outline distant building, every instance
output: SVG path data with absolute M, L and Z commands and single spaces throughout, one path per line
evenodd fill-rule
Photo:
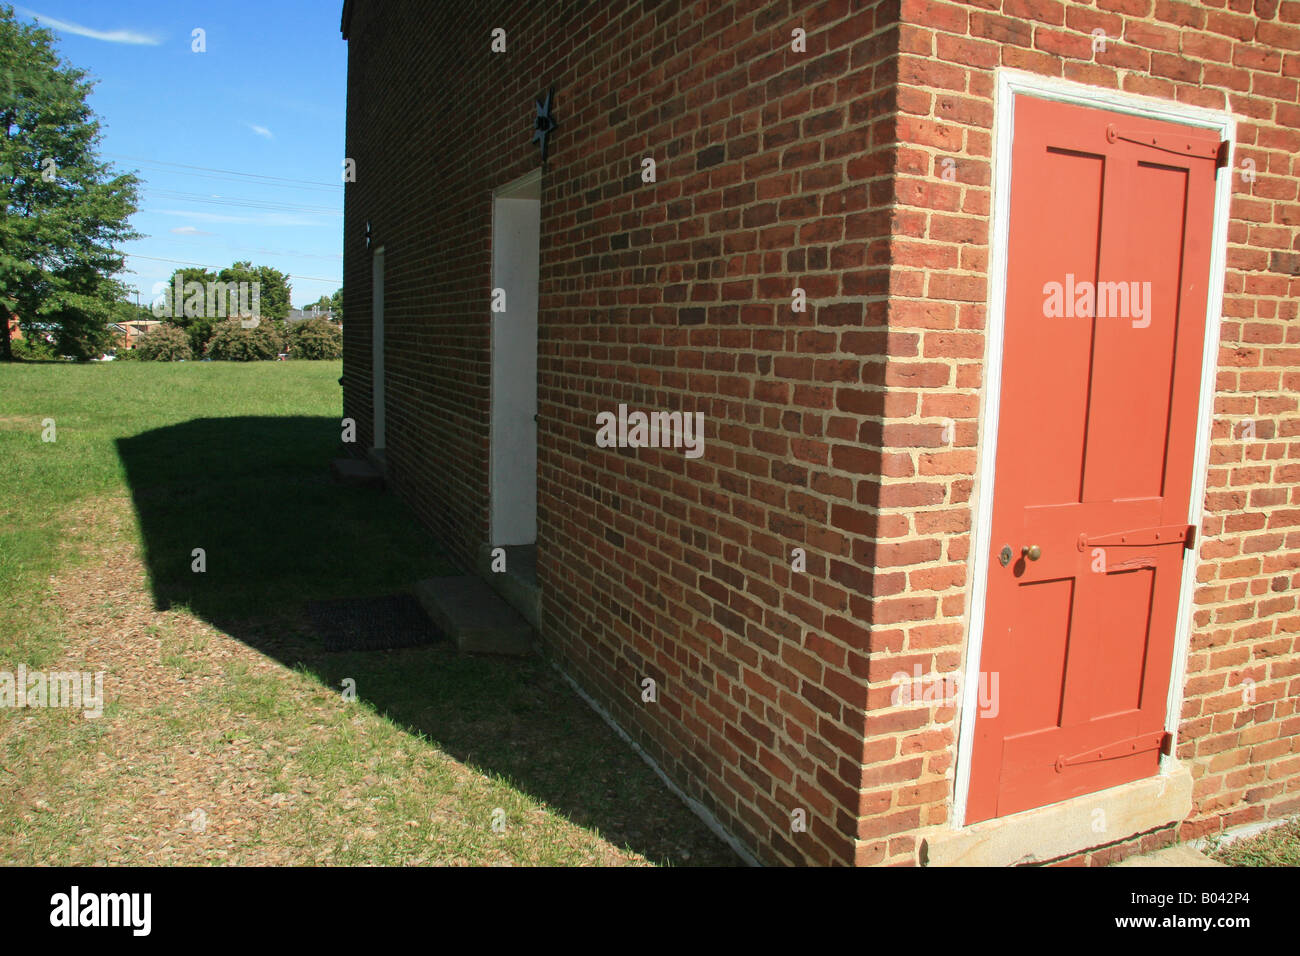
M 304 321 L 317 318 L 322 318 L 328 321 L 336 321 L 333 317 L 332 311 L 327 310 L 323 311 L 315 309 L 290 309 L 285 321 L 290 323 Z
M 153 328 L 163 323 L 158 320 L 135 320 L 127 322 L 114 323 L 110 326 L 117 338 L 117 348 L 132 349 L 138 344 L 140 337 L 146 334 Z

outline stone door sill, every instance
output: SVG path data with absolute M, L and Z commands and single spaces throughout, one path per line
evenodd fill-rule
M 1185 819 L 1192 810 L 1192 777 L 1187 766 L 1172 761 L 1158 775 L 1102 791 L 964 827 L 927 834 L 921 845 L 921 863 L 930 866 L 1008 866 L 1047 861 L 1115 842 Z

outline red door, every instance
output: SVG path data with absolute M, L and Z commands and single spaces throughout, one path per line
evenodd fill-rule
M 1015 106 L 1004 352 L 993 494 L 992 537 L 981 667 L 999 699 L 977 715 L 967 822 L 1005 815 L 1155 774 L 1163 735 L 1188 518 L 1204 334 L 1218 135 L 1203 130 L 1020 96 Z

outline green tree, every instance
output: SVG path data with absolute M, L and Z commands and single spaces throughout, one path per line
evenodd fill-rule
M 151 308 L 143 305 L 137 305 L 131 301 L 123 301 L 119 306 L 117 311 L 119 318 L 115 318 L 115 321 L 150 321 L 156 318 Z
M 253 266 L 250 260 L 234 262 L 230 267 L 221 270 L 217 278 L 220 282 L 233 283 L 244 282 L 259 282 L 260 304 L 259 316 L 264 320 L 279 321 L 286 319 L 291 308 L 291 287 L 287 275 L 269 266 Z
M 341 324 L 343 320 L 343 290 L 341 286 L 331 297 L 331 309 L 333 321 Z
M 127 289 L 112 277 L 124 269 L 123 255 L 115 248 L 122 242 L 139 236 L 127 224 L 137 208 L 139 179 L 131 174 L 117 174 L 97 157 L 101 126 L 86 101 L 93 85 L 82 71 L 64 63 L 54 49 L 52 32 L 16 20 L 12 6 L 0 7 L 0 360 L 12 360 L 8 318 L 16 313 L 24 330 L 51 329 L 59 352 L 85 359 L 111 346 L 113 336 L 108 326 Z
M 173 272 L 161 296 L 153 305 L 153 318 L 164 318 L 184 330 L 189 338 L 190 346 L 195 355 L 201 355 L 213 332 L 214 327 L 222 319 L 208 315 L 202 309 L 198 315 L 187 315 L 184 307 L 186 298 L 184 287 L 188 282 L 198 282 L 206 288 L 207 283 L 217 280 L 217 272 L 199 267 L 182 267 Z M 175 300 L 175 292 L 178 279 L 182 289 L 179 303 Z

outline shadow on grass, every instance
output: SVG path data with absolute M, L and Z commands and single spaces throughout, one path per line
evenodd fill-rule
M 342 487 L 329 478 L 328 463 L 338 450 L 338 421 L 319 417 L 202 418 L 117 441 L 141 529 L 154 601 L 159 610 L 181 606 L 250 646 L 290 666 L 303 665 L 335 689 L 345 677 L 355 678 L 358 696 L 378 711 L 461 761 L 498 776 L 577 823 L 661 863 L 735 864 L 736 859 L 544 662 L 460 656 L 447 642 L 404 650 L 328 653 L 307 622 L 306 604 L 312 601 L 408 592 L 415 580 L 457 570 L 400 502 L 384 492 Z M 195 574 L 193 551 L 203 548 L 206 571 Z

